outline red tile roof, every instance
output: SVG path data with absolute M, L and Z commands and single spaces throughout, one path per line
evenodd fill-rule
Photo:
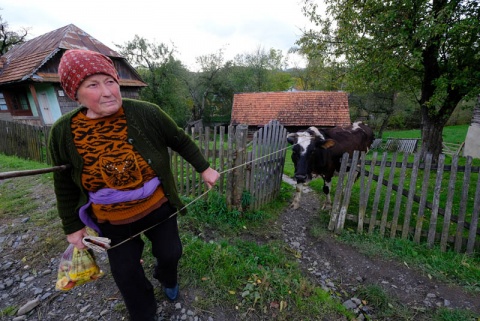
M 87 49 L 99 52 L 112 58 L 123 59 L 121 55 L 103 44 L 79 28 L 72 24 L 66 26 L 42 35 L 14 47 L 1 57 L 3 65 L 0 66 L 0 84 L 14 83 L 28 79 L 38 72 L 41 67 L 61 50 L 72 49 Z M 47 79 L 42 81 L 52 81 L 59 82 L 58 76 L 52 73 L 48 75 Z M 136 86 L 145 86 L 146 84 L 139 80 L 134 82 Z M 128 85 L 132 85 L 132 80 L 128 80 Z
M 245 93 L 235 94 L 233 102 L 231 122 L 232 125 L 245 124 L 252 126 L 263 126 L 272 120 L 278 120 L 283 126 L 304 126 L 302 127 L 314 126 L 325 127 L 347 125 L 351 124 L 348 103 L 348 98 L 347 93 L 343 92 L 313 91 L 300 91 L 296 92 L 277 92 Z

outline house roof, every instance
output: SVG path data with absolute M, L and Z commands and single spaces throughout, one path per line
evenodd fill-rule
M 0 66 L 0 84 L 12 83 L 30 79 L 38 81 L 60 82 L 57 73 L 36 73 L 40 68 L 60 51 L 70 49 L 86 49 L 99 52 L 111 58 L 124 59 L 121 55 L 103 44 L 73 24 L 70 24 L 66 26 L 42 35 L 14 47 L 1 57 Z M 146 84 L 139 80 L 125 79 L 120 79 L 120 85 L 133 86 L 145 86 Z
M 251 93 L 240 93 L 234 95 L 231 120 L 232 125 L 245 124 L 252 126 L 263 126 L 272 120 L 277 120 L 285 126 L 302 126 L 306 127 L 313 126 L 325 127 L 347 125 L 351 124 L 349 110 L 347 93 L 343 92 L 315 91 L 297 91 L 295 92 L 273 92 Z

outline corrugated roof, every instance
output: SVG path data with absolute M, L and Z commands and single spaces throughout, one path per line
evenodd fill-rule
M 277 92 L 245 93 L 235 94 L 233 102 L 231 122 L 233 125 L 246 124 L 253 126 L 262 126 L 266 124 L 271 120 L 277 120 L 282 124 L 286 126 L 326 126 L 338 126 L 351 124 L 348 103 L 348 98 L 347 93 L 343 92 L 313 91 L 298 91 L 296 92 Z
M 75 49 L 86 49 L 99 52 L 112 58 L 123 58 L 120 54 L 106 46 L 73 24 L 69 25 L 39 36 L 13 48 L 1 57 L 4 63 L 0 71 L 0 84 L 10 83 L 25 80 L 31 77 L 51 58 L 60 50 Z M 136 86 L 145 86 L 145 83 L 138 81 L 130 80 L 126 83 L 135 83 Z M 49 74 L 48 81 L 59 81 L 58 76 L 54 77 L 54 74 Z

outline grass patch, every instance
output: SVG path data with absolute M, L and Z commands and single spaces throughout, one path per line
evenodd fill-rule
M 361 287 L 357 293 L 357 295 L 367 302 L 367 304 L 375 307 L 375 316 L 380 320 L 412 320 L 415 312 L 400 305 L 379 286 L 377 285 L 368 285 L 364 287 Z
M 478 319 L 475 315 L 475 314 L 470 311 L 465 310 L 453 309 L 443 308 L 439 308 L 441 309 L 436 310 L 432 320 L 435 321 L 477 321 Z
M 403 262 L 410 266 L 419 268 L 425 272 L 430 277 L 460 285 L 469 290 L 475 293 L 480 293 L 480 258 L 477 256 L 471 256 L 464 254 L 451 251 L 443 252 L 438 248 L 429 248 L 423 244 L 418 244 L 409 240 L 399 239 L 383 238 L 376 234 L 366 235 L 347 231 L 339 236 L 339 240 L 357 248 L 363 253 L 372 256 L 378 256 Z
M 14 306 L 9 306 L 0 311 L 0 317 L 14 317 L 18 310 L 18 307 Z
M 447 143 L 459 144 L 465 141 L 468 130 L 469 125 L 456 125 L 452 126 L 445 126 L 442 133 L 443 141 Z M 382 135 L 382 139 L 393 138 L 416 138 L 421 139 L 421 133 L 420 129 L 412 129 L 410 130 L 402 130 L 388 131 L 384 131 Z
M 56 217 L 56 211 L 52 206 L 54 201 L 53 190 L 53 184 L 52 173 L 38 175 L 19 177 L 0 180 L 0 218 L 4 218 L 8 216 L 12 217 L 27 216 L 44 222 Z M 7 156 L 0 154 L 0 172 L 6 172 L 28 170 L 44 168 L 48 167 L 47 165 L 32 161 L 24 160 L 17 157 Z
M 227 304 L 234 307 L 246 316 L 253 312 L 257 315 L 274 318 L 281 320 L 313 320 L 319 315 L 330 316 L 334 319 L 336 315 L 351 315 L 343 306 L 331 298 L 329 294 L 316 287 L 303 277 L 296 263 L 286 256 L 282 244 L 259 245 L 251 241 L 236 240 L 231 242 L 223 241 L 214 241 L 206 242 L 195 236 L 189 234 L 183 236 L 184 252 L 180 267 L 181 279 L 187 286 L 202 289 L 203 296 L 197 297 L 197 301 L 201 308 L 210 309 L 215 306 Z
M 289 202 L 293 188 L 283 182 L 279 197 L 260 211 L 247 211 L 243 213 L 228 210 L 225 205 L 225 199 L 216 192 L 209 193 L 207 198 L 193 204 L 189 209 L 188 215 L 180 217 L 179 221 L 184 247 L 184 254 L 180 262 L 180 280 L 188 287 L 199 289 L 205 295 L 198 295 L 196 302 L 199 308 L 207 310 L 220 305 L 232 306 L 245 316 L 251 313 L 281 320 L 315 320 L 318 315 L 330 315 L 333 320 L 339 315 L 354 317 L 340 303 L 331 298 L 329 294 L 309 282 L 301 273 L 296 261 L 286 249 L 283 242 L 265 242 L 261 244 L 250 238 L 264 239 L 265 230 L 271 232 L 271 222 L 277 218 L 279 213 Z M 247 239 L 242 238 L 244 233 L 248 234 Z

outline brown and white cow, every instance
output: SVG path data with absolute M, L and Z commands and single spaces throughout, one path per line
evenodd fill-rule
M 294 177 L 297 183 L 296 194 L 292 205 L 294 209 L 298 208 L 303 187 L 304 184 L 316 176 L 321 176 L 324 181 L 323 191 L 328 199 L 322 208 L 326 208 L 331 206 L 330 190 L 331 186 L 331 180 L 335 172 L 340 170 L 342 155 L 347 152 L 352 156 L 355 150 L 362 151 L 368 151 L 374 139 L 373 130 L 361 122 L 355 122 L 351 126 L 345 127 L 338 127 L 322 129 L 311 127 L 306 130 L 288 134 L 287 141 L 293 145 L 292 152 L 292 159 L 295 169 Z

